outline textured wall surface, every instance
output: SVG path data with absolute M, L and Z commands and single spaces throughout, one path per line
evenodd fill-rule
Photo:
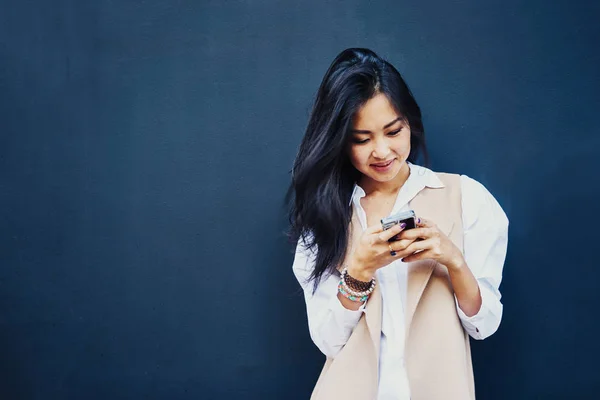
M 354 46 L 369 47 L 389 59 L 403 73 L 423 111 L 434 170 L 467 174 L 485 184 L 504 208 L 511 221 L 509 247 L 503 282 L 504 321 L 496 335 L 472 346 L 479 399 L 589 399 L 600 390 L 598 324 L 600 273 L 598 266 L 600 180 L 597 176 L 600 96 L 600 7 L 593 1 L 390 1 L 277 2 L 273 1 L 0 1 L 0 397 L 4 399 L 307 399 L 324 360 L 309 338 L 303 299 L 291 271 L 292 248 L 281 233 L 288 227 L 283 202 L 292 162 L 305 127 L 311 102 L 326 68 L 340 49 Z

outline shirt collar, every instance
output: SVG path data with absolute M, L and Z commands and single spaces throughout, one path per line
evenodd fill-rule
M 444 185 L 435 172 L 425 167 L 413 164 L 408 162 L 411 172 L 409 176 L 409 179 L 413 178 L 425 187 L 434 188 L 441 188 L 445 187 Z
M 443 188 L 444 185 L 435 172 L 427 168 L 408 162 L 410 170 L 409 177 L 403 186 L 418 187 L 423 188 L 427 187 L 432 188 Z M 357 184 L 355 184 L 349 204 L 351 205 L 353 201 L 360 201 L 360 199 L 366 196 L 364 189 Z

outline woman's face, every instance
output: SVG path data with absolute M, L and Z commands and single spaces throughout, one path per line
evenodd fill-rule
M 376 182 L 387 182 L 395 178 L 402 168 L 406 166 L 406 161 L 411 151 L 410 142 L 411 132 L 407 122 L 395 110 L 392 105 L 384 94 L 378 94 L 366 102 L 363 107 L 359 109 L 354 118 L 352 131 L 348 146 L 348 152 L 352 165 L 366 177 Z

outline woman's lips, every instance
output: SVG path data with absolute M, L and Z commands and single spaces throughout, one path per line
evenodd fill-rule
M 396 159 L 393 159 L 389 161 L 384 163 L 371 164 L 372 167 L 378 172 L 386 172 L 391 169 L 392 166 L 395 160 Z

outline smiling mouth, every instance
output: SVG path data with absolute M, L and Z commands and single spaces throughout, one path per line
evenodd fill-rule
M 394 160 L 395 159 L 392 159 L 387 162 L 383 163 L 371 164 L 375 167 L 380 168 L 384 168 L 390 165 Z

